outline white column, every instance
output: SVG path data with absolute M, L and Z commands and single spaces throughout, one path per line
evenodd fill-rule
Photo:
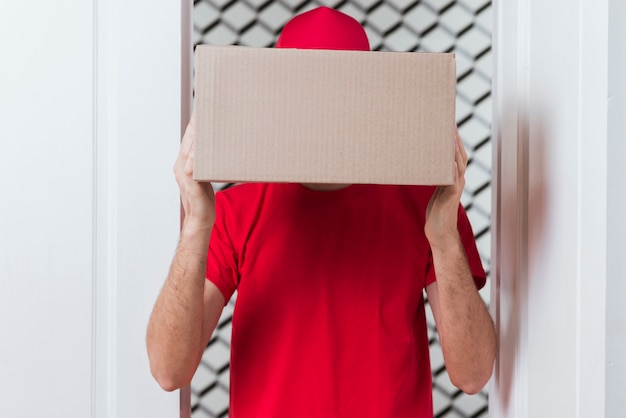
M 495 152 L 494 161 L 493 264 L 494 280 L 492 303 L 500 345 L 493 386 L 490 393 L 490 415 L 496 417 L 604 417 L 605 373 L 605 339 L 607 211 L 607 124 L 608 2 L 587 0 L 509 0 L 496 2 L 496 28 L 494 39 L 496 57 L 494 127 Z
M 178 394 L 163 392 L 150 376 L 145 347 L 145 330 L 152 305 L 163 282 L 176 244 L 179 222 L 179 199 L 171 168 L 177 152 L 181 126 L 181 3 L 131 0 L 70 0 L 60 3 L 32 0 L 5 3 L 0 14 L 0 144 L 0 189 L 3 195 L 0 215 L 0 416 L 15 417 L 52 416 L 75 417 L 173 417 L 179 414 Z

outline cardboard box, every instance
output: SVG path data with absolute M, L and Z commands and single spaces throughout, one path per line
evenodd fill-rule
M 368 183 L 373 184 L 451 184 L 454 179 L 455 88 L 456 84 L 454 54 L 410 53 L 218 47 L 205 45 L 196 47 L 195 104 L 196 123 L 194 179 L 224 182 Z

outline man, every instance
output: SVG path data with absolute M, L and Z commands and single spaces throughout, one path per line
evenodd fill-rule
M 467 157 L 457 131 L 454 184 L 442 187 L 308 184 L 243 184 L 215 195 L 209 183 L 193 182 L 193 118 L 184 136 L 174 169 L 186 216 L 170 272 L 150 318 L 147 341 L 152 373 L 164 389 L 173 390 L 189 384 L 225 303 L 237 288 L 238 298 L 234 314 L 231 354 L 231 417 L 432 417 L 432 391 L 423 295 L 426 288 L 451 381 L 466 393 L 477 393 L 490 377 L 495 356 L 495 334 L 493 324 L 477 290 L 485 281 L 470 225 L 460 203 Z M 294 18 L 285 27 L 276 46 L 281 47 L 370 50 L 366 35 L 357 21 L 332 9 L 319 8 Z

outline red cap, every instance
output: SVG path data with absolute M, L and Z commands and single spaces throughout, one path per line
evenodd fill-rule
M 343 13 L 327 7 L 320 7 L 294 17 L 286 24 L 276 44 L 277 48 L 321 49 L 340 50 L 358 50 L 369 51 L 370 47 L 367 36 L 363 28 L 357 20 Z

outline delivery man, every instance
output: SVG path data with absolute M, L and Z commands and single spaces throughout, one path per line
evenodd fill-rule
M 214 194 L 210 184 L 193 181 L 193 117 L 185 134 L 174 169 L 185 213 L 179 244 L 167 278 L 149 321 L 147 343 L 152 373 L 164 390 L 174 390 L 190 383 L 225 304 L 237 289 L 238 293 L 232 326 L 230 380 L 230 416 L 234 418 L 265 417 L 373 417 L 433 417 L 432 388 L 423 289 L 433 311 L 450 379 L 459 388 L 470 395 L 481 390 L 491 376 L 496 350 L 494 325 L 477 290 L 486 282 L 470 225 L 460 202 L 468 157 L 456 132 L 455 184 L 440 187 L 318 184 L 242 184 Z M 284 28 L 276 47 L 369 50 L 368 39 L 359 23 L 346 15 L 324 7 L 296 16 Z

